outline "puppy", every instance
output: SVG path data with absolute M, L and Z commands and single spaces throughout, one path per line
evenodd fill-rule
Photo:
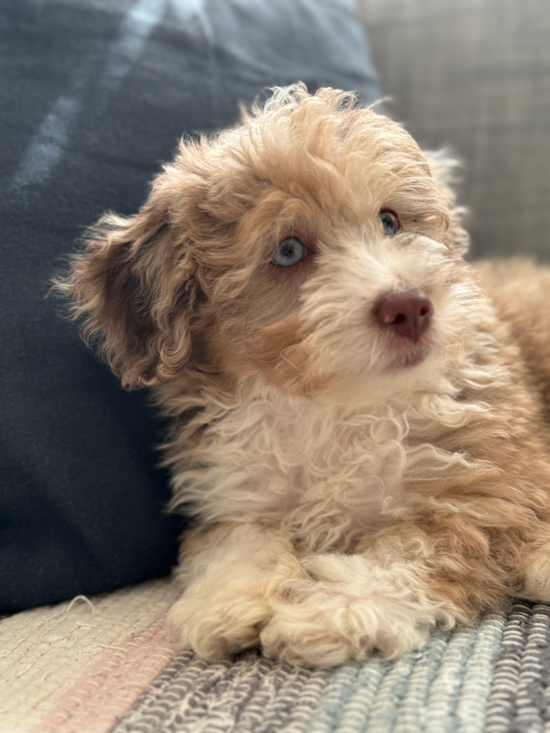
M 179 155 L 154 182 L 149 199 L 135 217 L 103 216 L 57 287 L 72 299 L 72 315 L 83 320 L 84 336 L 95 345 L 127 388 L 154 386 L 157 403 L 172 422 L 164 447 L 173 485 L 173 505 L 196 518 L 196 526 L 183 539 L 178 575 L 183 595 L 169 613 L 168 624 L 179 645 L 211 660 L 258 645 L 265 655 L 312 667 L 329 667 L 376 652 L 393 659 L 424 643 L 431 629 L 472 623 L 481 611 L 502 608 L 508 595 L 550 601 L 550 312 L 547 306 L 550 273 L 524 262 L 484 266 L 477 274 L 462 258 L 469 241 L 448 182 L 449 166 L 441 156 L 423 153 L 399 124 L 356 105 L 353 95 L 325 88 L 311 97 L 303 85 L 277 90 L 262 110 L 256 106 L 240 126 L 208 139 L 182 142 Z

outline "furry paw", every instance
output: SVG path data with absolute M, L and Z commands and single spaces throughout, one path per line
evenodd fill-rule
M 207 659 L 219 659 L 260 644 L 260 631 L 272 617 L 272 601 L 279 595 L 281 586 L 303 572 L 296 558 L 288 553 L 283 553 L 275 564 L 268 563 L 263 573 L 237 574 L 224 566 L 210 569 L 206 576 L 190 585 L 180 600 L 175 603 L 168 614 L 167 625 L 170 636 L 180 649 L 192 649 L 201 657 Z
M 254 573 L 231 572 L 231 565 L 211 566 L 203 577 L 193 582 L 168 614 L 168 627 L 179 648 L 192 648 L 202 658 L 217 659 L 259 645 L 266 656 L 310 667 L 326 668 L 354 660 L 361 660 L 375 651 L 388 658 L 395 658 L 423 645 L 431 629 L 440 621 L 450 628 L 454 623 L 453 610 L 430 598 L 426 584 L 410 562 L 394 562 L 389 565 L 379 565 L 362 555 L 315 555 L 300 561 L 290 553 L 282 553 L 276 562 L 258 565 Z
M 171 608 L 167 618 L 167 625 L 170 637 L 180 649 L 191 649 L 204 659 L 221 659 L 259 644 L 259 631 L 267 622 L 271 615 L 270 605 L 253 593 L 242 594 L 243 588 L 232 589 L 230 586 L 221 593 L 215 596 L 207 602 L 203 599 L 186 594 Z
M 371 567 L 362 556 L 321 555 L 309 558 L 302 563 L 310 578 L 294 578 L 285 585 L 283 596 L 272 603 L 273 616 L 259 635 L 264 655 L 311 667 L 329 667 L 354 660 L 362 660 L 370 653 L 377 651 L 387 658 L 396 658 L 415 648 L 423 647 L 431 628 L 441 619 L 439 604 L 428 599 L 413 574 L 405 566 Z

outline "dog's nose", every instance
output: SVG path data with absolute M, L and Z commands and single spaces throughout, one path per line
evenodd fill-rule
M 375 316 L 382 324 L 393 332 L 416 342 L 429 326 L 433 312 L 433 306 L 426 293 L 421 289 L 417 288 L 403 293 L 390 293 L 384 296 L 374 309 Z

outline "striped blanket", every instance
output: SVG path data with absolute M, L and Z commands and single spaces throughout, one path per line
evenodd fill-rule
M 81 596 L 59 606 L 36 609 L 3 619 L 0 623 L 0 733 L 211 733 L 267 733 L 273 731 L 293 733 L 421 733 L 521 733 L 550 731 L 550 606 L 514 602 L 507 613 L 486 615 L 474 628 L 434 635 L 423 649 L 393 663 L 375 657 L 362 664 L 351 664 L 328 671 L 313 671 L 267 660 L 252 651 L 226 662 L 206 663 L 188 652 L 176 657 L 163 632 L 163 616 L 177 593 L 167 578 L 91 599 Z

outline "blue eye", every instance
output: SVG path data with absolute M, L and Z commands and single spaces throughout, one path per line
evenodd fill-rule
M 379 215 L 381 221 L 383 225 L 383 231 L 386 236 L 392 236 L 398 233 L 401 228 L 398 217 L 391 211 L 387 210 L 382 210 Z
M 308 251 L 304 244 L 299 240 L 293 237 L 289 237 L 280 242 L 273 256 L 271 261 L 278 266 L 288 267 L 296 264 L 306 257 L 308 253 Z

